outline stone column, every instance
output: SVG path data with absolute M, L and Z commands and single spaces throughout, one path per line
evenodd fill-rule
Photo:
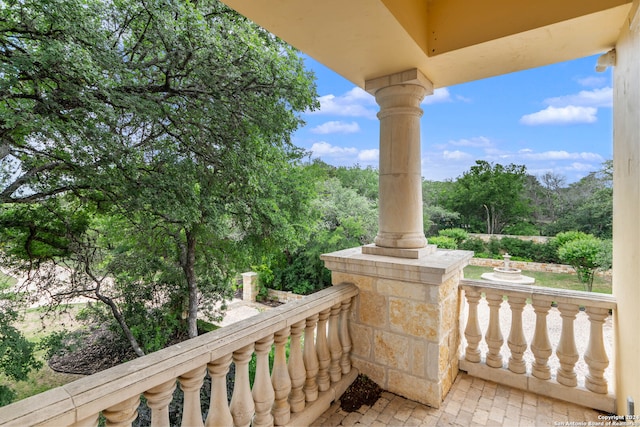
M 379 230 L 375 240 L 375 247 L 366 247 L 365 252 L 402 257 L 415 258 L 425 255 L 426 251 L 421 251 L 427 244 L 423 228 L 420 128 L 420 119 L 423 113 L 420 104 L 425 95 L 433 93 L 433 85 L 418 69 L 407 71 L 369 80 L 365 84 L 365 90 L 374 95 L 379 106 L 380 133 L 379 194 Z M 391 250 L 383 250 L 379 248 L 391 248 Z M 410 251 L 396 251 L 406 249 Z

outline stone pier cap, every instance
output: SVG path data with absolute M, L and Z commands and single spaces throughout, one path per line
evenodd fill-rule
M 439 249 L 432 253 L 416 259 L 367 254 L 363 252 L 361 246 L 321 255 L 320 259 L 325 262 L 325 267 L 333 272 L 349 273 L 410 282 L 427 283 L 442 283 L 452 276 L 459 273 L 460 269 L 467 265 L 469 261 L 473 256 L 473 251 L 455 250 L 445 250 Z

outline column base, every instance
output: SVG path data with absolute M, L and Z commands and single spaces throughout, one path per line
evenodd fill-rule
M 436 245 L 428 245 L 424 247 L 411 249 L 382 247 L 374 244 L 371 244 L 362 246 L 362 254 L 387 256 L 399 258 L 415 259 L 419 259 L 431 254 L 435 253 L 437 248 Z
M 423 232 L 411 233 L 392 233 L 379 231 L 374 240 L 375 245 L 386 248 L 399 248 L 419 249 L 425 247 L 427 244 L 427 240 L 425 237 Z

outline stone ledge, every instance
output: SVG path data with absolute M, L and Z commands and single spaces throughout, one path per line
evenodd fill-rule
M 325 262 L 325 267 L 334 272 L 353 274 L 411 282 L 435 284 L 440 284 L 459 272 L 462 267 L 466 266 L 473 255 L 473 251 L 449 250 L 438 250 L 433 253 L 418 259 L 400 258 L 388 256 L 367 254 L 362 252 L 362 247 L 358 247 L 321 255 L 321 259 Z
M 436 245 L 428 245 L 422 248 L 408 249 L 380 247 L 374 244 L 370 244 L 362 247 L 362 253 L 364 254 L 388 256 L 398 258 L 418 259 L 434 253 L 437 249 Z

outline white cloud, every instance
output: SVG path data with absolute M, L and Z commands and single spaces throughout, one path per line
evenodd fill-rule
M 351 147 L 340 147 L 332 145 L 325 141 L 321 141 L 313 144 L 310 150 L 317 156 L 322 156 L 339 157 L 347 155 L 350 156 L 356 155 L 359 151 L 355 148 Z
M 579 160 L 588 161 L 603 162 L 604 158 L 600 155 L 596 153 L 586 152 L 568 152 L 563 150 L 557 151 L 548 151 L 537 153 L 532 152 L 532 150 L 522 150 L 518 153 L 522 154 L 522 158 L 529 160 Z
M 474 156 L 470 154 L 459 150 L 451 151 L 445 150 L 442 155 L 444 159 L 449 160 L 460 160 L 469 159 Z
M 485 148 L 493 146 L 493 144 L 488 138 L 483 136 L 473 137 L 468 139 L 452 140 L 448 141 L 448 143 L 455 146 L 472 147 L 481 148 Z
M 547 124 L 561 124 L 584 123 L 592 123 L 597 121 L 596 112 L 597 114 L 597 108 L 591 107 L 582 107 L 570 105 L 565 107 L 559 107 L 550 106 L 545 109 L 535 113 L 525 115 L 520 118 L 520 123 L 533 126 Z
M 313 157 L 321 157 L 325 159 L 325 161 L 333 161 L 339 164 L 352 165 L 355 163 L 361 163 L 367 165 L 374 165 L 378 163 L 379 159 L 379 149 L 360 149 L 353 147 L 342 147 L 331 144 L 325 141 L 321 141 L 313 144 L 310 149 Z
M 589 76 L 591 77 L 579 78 L 578 77 L 577 81 L 580 85 L 588 87 L 600 87 L 606 84 L 608 78 L 595 76 Z
M 604 88 L 580 91 L 579 93 L 557 97 L 549 98 L 544 100 L 544 104 L 554 107 L 566 107 L 570 106 L 585 107 L 611 107 L 613 94 L 611 87 L 604 87 Z
M 307 112 L 310 114 L 327 114 L 350 117 L 364 117 L 370 119 L 376 119 L 377 108 L 374 97 L 358 87 L 355 87 L 343 95 L 337 96 L 330 94 L 319 97 L 320 107 L 317 111 Z
M 422 105 L 428 105 L 443 102 L 450 102 L 451 100 L 450 94 L 447 88 L 439 88 L 434 90 L 434 93 L 425 97 L 422 102 Z
M 360 128 L 357 122 L 348 123 L 340 121 L 329 121 L 313 128 L 311 130 L 312 133 L 319 134 L 344 133 L 346 134 L 359 132 Z
M 377 162 L 379 159 L 379 150 L 377 149 L 367 149 L 359 152 L 358 156 L 358 160 L 364 162 Z

